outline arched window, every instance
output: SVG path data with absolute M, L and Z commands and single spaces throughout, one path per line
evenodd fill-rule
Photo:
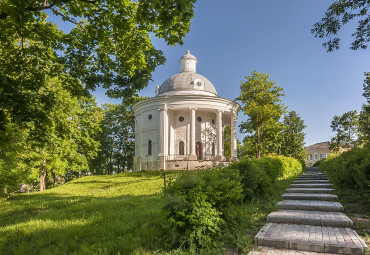
M 152 142 L 149 138 L 148 142 L 147 155 L 152 155 Z
M 184 143 L 185 142 L 181 141 L 179 143 L 179 155 L 185 155 L 184 148 Z
M 215 144 L 213 141 L 212 146 L 212 156 L 215 156 Z

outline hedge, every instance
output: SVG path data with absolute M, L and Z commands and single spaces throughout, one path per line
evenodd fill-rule
M 354 148 L 346 152 L 339 154 L 332 154 L 327 158 L 321 161 L 318 167 L 327 175 L 332 183 L 339 189 L 355 189 L 361 192 L 370 199 L 370 144 L 362 148 Z

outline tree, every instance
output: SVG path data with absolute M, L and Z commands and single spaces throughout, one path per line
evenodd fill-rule
M 99 131 L 99 126 L 102 116 L 93 99 L 89 97 L 76 98 L 63 88 L 59 80 L 53 79 L 46 82 L 48 85 L 39 91 L 36 105 L 38 113 L 44 113 L 37 119 L 41 121 L 29 121 L 26 125 L 18 125 L 8 122 L 6 128 L 9 127 L 17 131 L 15 132 L 6 134 L 1 138 L 5 137 L 14 143 L 13 147 L 3 146 L 7 144 L 2 142 L 2 148 L 4 161 L 13 161 L 13 166 L 10 168 L 14 170 L 20 169 L 29 181 L 39 180 L 40 190 L 43 191 L 47 188 L 48 179 L 54 179 L 54 184 L 57 176 L 63 177 L 69 172 L 73 172 L 88 171 L 88 160 L 96 156 L 99 143 L 93 139 L 94 135 Z
M 362 143 L 369 143 L 370 141 L 370 72 L 368 72 L 364 74 L 366 78 L 363 85 L 364 92 L 363 95 L 367 101 L 364 105 L 363 103 L 362 109 L 359 116 L 359 137 Z
M 352 111 L 349 111 L 340 116 L 335 115 L 331 123 L 332 132 L 333 131 L 337 133 L 331 140 L 330 149 L 336 152 L 340 151 L 341 149 L 353 147 L 358 136 L 358 132 L 359 116 L 356 110 Z
M 103 86 L 111 97 L 123 97 L 128 100 L 139 90 L 145 87 L 151 78 L 151 74 L 157 66 L 165 62 L 163 52 L 154 48 L 149 36 L 154 35 L 165 40 L 170 45 L 183 43 L 182 39 L 189 30 L 195 0 L 145 0 L 135 1 L 58 0 L 54 1 L 40 0 L 2 0 L 0 4 L 0 81 L 2 85 L 0 89 L 0 123 L 4 124 L 6 114 L 9 121 L 26 122 L 38 117 L 31 110 L 35 94 L 45 86 L 45 82 L 50 78 L 58 77 L 68 91 L 76 95 L 85 95 L 87 89 L 93 89 L 97 86 Z M 49 21 L 48 16 L 59 17 L 60 23 L 67 22 L 73 27 L 70 31 L 63 30 L 56 24 Z
M 281 154 L 289 157 L 293 157 L 299 160 L 304 161 L 305 155 L 304 144 L 305 134 L 303 131 L 305 127 L 304 122 L 298 114 L 294 111 L 290 111 L 284 118 L 283 125 L 284 123 L 284 129 L 282 133 L 282 138 Z
M 370 5 L 370 0 L 335 0 L 326 11 L 325 16 L 320 22 L 315 23 L 313 28 L 311 31 L 315 36 L 320 38 L 329 37 L 328 41 L 323 43 L 323 45 L 327 50 L 329 52 L 339 48 L 340 40 L 338 37 L 331 38 L 335 36 L 343 26 L 353 20 L 358 20 L 358 25 L 355 33 L 351 35 L 356 38 L 352 43 L 350 48 L 353 50 L 362 49 L 366 49 L 370 39 L 370 18 L 368 12 Z
M 134 160 L 135 148 L 135 144 L 134 140 L 135 136 L 134 132 L 135 124 L 135 119 L 131 104 L 127 104 L 124 102 L 118 105 L 108 104 L 103 105 L 104 115 L 104 119 L 101 123 L 101 131 L 96 138 L 100 143 L 100 150 L 97 157 L 91 161 L 90 168 L 96 174 L 111 174 L 114 172 L 118 173 L 126 171 L 132 168 Z M 143 99 L 141 97 L 135 100 L 136 102 Z
M 259 158 L 262 150 L 274 145 L 273 141 L 277 141 L 282 126 L 279 120 L 285 110 L 285 106 L 281 102 L 280 97 L 284 96 L 283 89 L 274 85 L 275 81 L 268 81 L 270 75 L 253 71 L 251 76 L 246 77 L 247 81 L 242 81 L 240 96 L 235 99 L 241 101 L 243 113 L 247 115 L 248 119 L 240 125 L 241 132 L 251 134 L 252 144 L 256 144 L 256 157 Z M 269 138 L 269 142 L 265 141 Z

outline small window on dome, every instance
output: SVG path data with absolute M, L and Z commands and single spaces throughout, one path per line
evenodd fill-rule
M 201 85 L 202 87 L 202 82 L 200 81 L 199 81 L 195 84 L 200 87 Z
M 200 122 L 202 122 L 202 118 L 201 117 L 197 117 L 197 121 Z
M 148 116 L 148 120 L 152 120 L 152 115 L 150 113 Z
M 180 116 L 182 117 L 179 117 L 179 122 L 183 122 L 184 121 L 184 117 Z

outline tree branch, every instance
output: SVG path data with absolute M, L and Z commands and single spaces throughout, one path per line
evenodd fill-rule
M 50 8 L 56 15 L 60 15 L 61 16 L 68 21 L 78 26 L 86 32 L 88 31 L 79 23 L 74 20 L 69 18 L 62 13 L 58 10 L 52 7 Z

